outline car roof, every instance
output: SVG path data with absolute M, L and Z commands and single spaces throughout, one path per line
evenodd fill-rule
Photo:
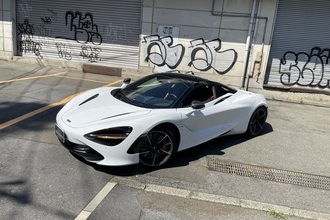
M 190 74 L 179 73 L 175 72 L 165 72 L 161 73 L 153 73 L 149 75 L 145 76 L 134 82 L 129 85 L 129 86 L 133 86 L 138 85 L 142 82 L 148 81 L 149 80 L 155 77 L 162 77 L 171 79 L 175 81 L 179 81 L 183 82 L 184 81 L 191 85 L 189 86 L 191 87 L 195 87 L 199 85 L 211 84 L 215 84 L 229 91 L 233 92 L 233 93 L 237 91 L 237 90 L 221 83 L 213 81 L 203 78 Z
M 150 75 L 153 76 L 160 76 L 169 77 L 169 78 L 185 80 L 194 82 L 199 83 L 203 82 L 207 83 L 214 82 L 204 78 L 198 77 L 194 75 L 189 74 L 177 73 L 169 72 L 165 72 L 163 73 L 155 73 Z

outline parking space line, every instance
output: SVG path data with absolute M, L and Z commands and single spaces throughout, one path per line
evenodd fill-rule
M 69 96 L 62 100 L 58 102 L 52 103 L 39 109 L 35 110 L 18 117 L 8 121 L 1 124 L 0 125 L 0 130 L 2 130 L 17 123 L 36 115 L 40 113 L 48 110 L 55 107 L 66 104 L 68 102 L 73 98 L 78 95 L 82 93 L 81 91 L 80 93 L 79 93 Z M 103 87 L 110 86 L 117 84 L 123 80 L 118 80 L 114 82 L 113 82 L 103 86 Z
M 49 105 L 43 107 L 30 112 L 18 117 L 1 124 L 0 125 L 0 130 L 4 129 L 15 124 L 31 117 L 36 115 L 40 113 L 48 110 L 57 106 L 59 106 L 64 104 L 71 100 L 72 98 L 76 96 L 76 94 L 71 96 L 70 96 L 58 102 L 49 104 Z
M 117 183 L 112 182 L 108 182 L 101 190 L 92 200 L 84 209 L 75 219 L 76 220 L 84 220 L 88 219 L 88 218 L 97 207 L 104 199 L 117 184 Z
M 123 82 L 123 80 L 117 80 L 117 81 L 110 83 L 107 84 L 102 87 L 108 87 L 112 86 L 121 82 Z
M 0 81 L 0 84 L 10 83 L 15 82 L 29 80 L 34 79 L 45 78 L 57 76 L 69 73 L 67 72 L 61 72 L 53 74 L 52 74 L 40 76 L 27 77 L 23 78 L 19 78 L 10 80 Z
M 84 79 L 76 77 L 65 76 L 55 75 L 57 76 L 53 76 L 55 77 L 68 79 L 81 80 L 90 82 L 103 83 L 108 83 L 104 81 L 103 81 L 88 79 Z

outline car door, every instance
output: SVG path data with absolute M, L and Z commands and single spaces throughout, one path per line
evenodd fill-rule
M 195 142 L 190 144 L 196 145 L 219 136 L 231 130 L 236 116 L 234 111 L 232 109 L 232 105 L 230 101 L 230 97 L 233 93 L 228 93 L 216 98 L 216 97 L 210 97 L 210 99 L 206 98 L 212 94 L 208 93 L 203 86 L 198 88 L 197 88 L 189 94 L 183 102 L 185 106 L 185 104 L 191 101 L 196 100 L 205 106 L 200 109 L 195 109 L 190 106 L 176 109 L 182 114 L 182 123 L 183 131 L 187 133 L 183 134 L 189 138 L 189 140 L 183 140 L 189 142 Z M 212 90 L 212 88 L 208 88 L 205 86 L 206 88 Z M 213 94 L 212 96 L 214 96 L 217 94 Z

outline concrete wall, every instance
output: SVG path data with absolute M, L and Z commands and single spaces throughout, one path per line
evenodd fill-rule
M 142 29 L 140 40 L 139 70 L 143 73 L 158 72 L 171 70 L 192 71 L 197 75 L 202 75 L 208 78 L 217 80 L 236 87 L 242 87 L 246 56 L 246 47 L 251 13 L 253 4 L 253 0 L 167 0 L 143 0 Z M 247 70 L 247 74 L 253 76 L 248 81 L 250 88 L 262 89 L 263 80 L 273 26 L 277 3 L 278 0 L 260 0 L 260 4 L 257 10 L 255 32 L 252 36 L 251 58 Z M 14 59 L 22 57 L 16 57 L 15 17 L 15 1 L 7 0 L 0 0 L 0 59 Z M 66 62 L 65 66 L 70 64 Z
M 14 8 L 14 2 L 16 1 L 6 0 L 0 0 L 0 58 L 6 59 L 10 59 L 13 56 L 14 52 L 13 44 L 15 37 L 13 37 L 13 28 Z
M 197 0 L 145 0 L 144 5 L 143 12 L 141 44 L 140 49 L 140 70 L 149 71 L 153 70 L 157 72 L 175 69 L 182 71 L 192 71 L 197 74 L 207 74 L 208 77 L 220 79 L 227 84 L 231 84 L 237 87 L 241 86 L 243 77 L 244 63 L 246 56 L 245 50 L 249 31 L 249 24 L 253 4 L 253 0 L 205 0 L 201 1 Z M 260 73 L 258 77 L 259 82 L 263 82 L 264 64 L 266 60 L 261 54 L 268 55 L 271 34 L 273 27 L 273 22 L 277 4 L 277 0 L 261 0 L 257 12 L 257 16 L 264 17 L 256 20 L 255 32 L 253 40 L 251 66 L 248 73 L 251 75 L 254 66 Z M 260 66 L 253 65 L 256 59 Z M 253 86 L 262 87 L 258 83 L 254 83 Z

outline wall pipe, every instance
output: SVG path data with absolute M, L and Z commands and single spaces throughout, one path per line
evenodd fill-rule
M 251 65 L 250 70 L 249 70 L 251 74 L 252 71 L 252 75 L 246 73 L 247 78 L 246 89 L 248 92 L 250 79 L 251 78 L 253 77 L 255 68 L 254 68 L 256 63 L 258 64 L 257 73 L 257 78 L 256 82 L 259 82 L 259 78 L 261 74 L 261 70 L 264 58 L 264 51 L 265 43 L 266 29 L 268 22 L 268 18 L 265 18 L 265 28 L 263 30 L 262 40 L 260 56 L 259 60 L 254 62 L 254 65 Z M 256 33 L 255 34 L 256 36 Z M 255 36 L 254 37 L 255 39 Z
M 245 89 L 245 84 L 247 75 L 251 51 L 251 47 L 253 42 L 251 39 L 251 34 L 254 33 L 255 27 L 255 20 L 260 19 L 266 20 L 265 21 L 265 26 L 263 31 L 262 44 L 262 49 L 261 60 L 263 60 L 263 56 L 265 38 L 267 25 L 268 21 L 268 17 L 263 17 L 257 16 L 259 9 L 260 1 L 262 0 L 254 0 L 253 3 L 251 14 L 239 13 L 227 13 L 221 12 L 219 13 L 215 12 L 215 1 L 217 0 L 213 0 L 212 11 L 212 15 L 214 16 L 235 17 L 239 17 L 250 18 L 249 29 L 248 31 L 248 35 L 246 43 L 245 53 L 243 67 L 244 67 L 243 72 L 243 78 L 241 87 Z M 259 70 L 258 77 L 260 74 L 260 68 Z
M 247 13 L 233 13 L 235 12 L 229 13 L 224 13 L 223 11 L 221 12 L 216 12 L 215 9 L 215 1 L 217 0 L 213 0 L 212 5 L 212 13 L 210 13 L 214 16 L 219 16 L 234 17 L 250 17 L 251 15 Z
M 245 83 L 247 75 L 247 71 L 248 69 L 251 52 L 252 42 L 254 42 L 250 39 L 253 38 L 255 27 L 255 18 L 258 12 L 259 4 L 259 0 L 254 0 L 253 3 L 250 19 L 248 33 L 245 50 L 245 53 L 243 63 L 243 75 L 241 88 L 245 89 Z

